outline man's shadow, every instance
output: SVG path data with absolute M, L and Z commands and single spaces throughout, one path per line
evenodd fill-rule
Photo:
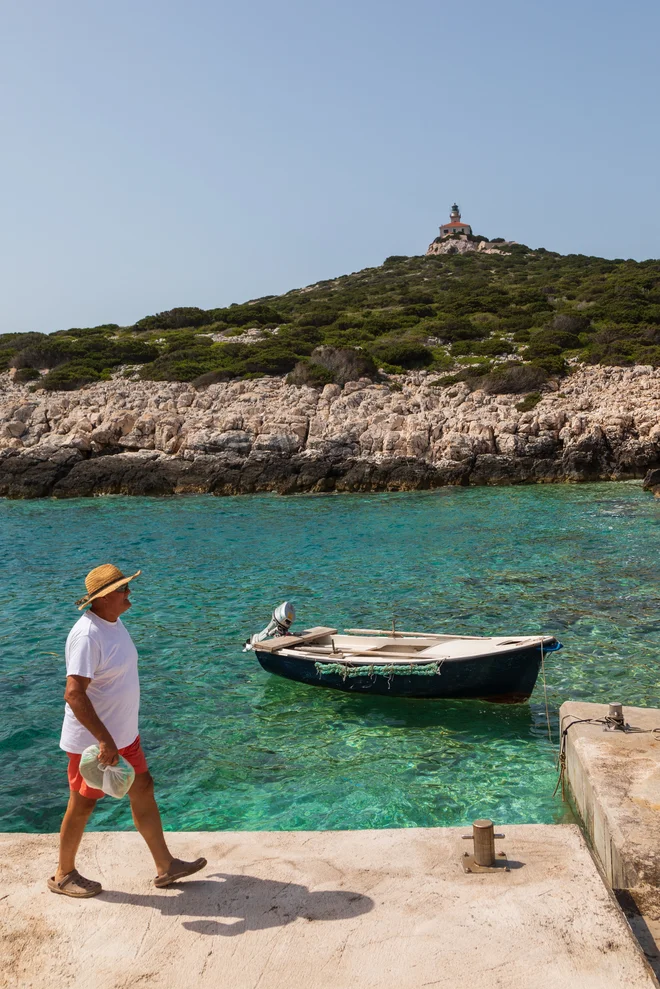
M 368 912 L 374 908 L 374 901 L 368 896 L 345 890 L 311 891 L 304 885 L 263 879 L 247 875 L 216 873 L 219 882 L 209 879 L 176 884 L 158 893 L 142 894 L 105 890 L 101 895 L 101 899 L 116 903 L 125 903 L 159 909 L 162 915 L 198 918 L 181 924 L 185 928 L 199 934 L 234 936 L 250 931 L 286 925 L 300 918 L 310 922 L 354 917 Z M 220 921 L 217 917 L 237 919 L 230 922 Z

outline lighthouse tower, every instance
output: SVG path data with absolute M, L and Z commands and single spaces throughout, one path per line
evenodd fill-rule
M 454 203 L 451 208 L 451 210 L 449 222 L 444 224 L 439 228 L 441 238 L 453 234 L 472 234 L 472 229 L 470 225 L 461 222 L 461 215 L 458 204 Z

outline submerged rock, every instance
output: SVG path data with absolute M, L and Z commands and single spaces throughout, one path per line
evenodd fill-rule
M 643 483 L 643 488 L 652 492 L 656 497 L 660 497 L 660 469 L 655 469 L 648 472 L 644 478 Z

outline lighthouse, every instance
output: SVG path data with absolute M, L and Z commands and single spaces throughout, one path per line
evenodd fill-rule
M 451 208 L 450 218 L 448 223 L 441 225 L 439 229 L 441 238 L 452 234 L 463 234 L 472 235 L 472 230 L 471 226 L 461 221 L 461 215 L 458 204 L 454 203 Z

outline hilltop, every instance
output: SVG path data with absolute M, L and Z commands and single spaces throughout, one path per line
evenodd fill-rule
M 660 261 L 610 260 L 580 255 L 564 255 L 507 243 L 506 254 L 475 253 L 405 257 L 393 255 L 380 265 L 285 293 L 212 310 L 186 306 L 147 316 L 127 328 L 112 324 L 48 333 L 9 333 L 0 336 L 0 371 L 10 369 L 15 384 L 30 382 L 33 389 L 68 390 L 122 376 L 136 380 L 194 382 L 200 387 L 216 381 L 290 374 L 292 383 L 318 385 L 366 377 L 376 380 L 422 368 L 437 374 L 439 383 L 492 381 L 522 364 L 527 366 L 519 391 L 529 391 L 549 376 L 558 377 L 579 364 L 660 366 Z

